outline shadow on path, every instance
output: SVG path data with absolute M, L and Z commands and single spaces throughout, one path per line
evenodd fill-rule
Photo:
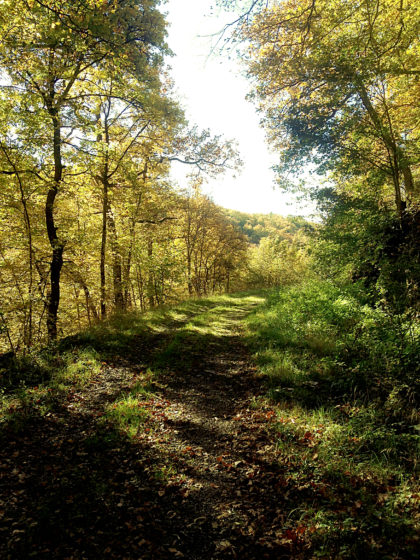
M 26 411 L 25 423 L 17 430 L 7 423 L 3 426 L 1 458 L 0 557 L 5 559 L 50 558 L 95 560 L 99 558 L 144 559 L 186 558 L 192 560 L 227 558 L 256 559 L 311 558 L 305 539 L 284 531 L 285 519 L 300 505 L 289 496 L 299 496 L 300 489 L 284 478 L 287 465 L 280 466 L 270 432 L 271 411 L 253 408 L 252 403 L 261 390 L 240 331 L 240 321 L 256 304 L 255 299 L 232 299 L 224 306 L 202 306 L 196 314 L 174 322 L 171 327 L 160 332 L 126 335 L 124 356 L 115 355 L 92 385 L 71 393 L 45 415 L 37 409 Z M 113 418 L 103 422 L 104 413 L 133 387 L 147 370 L 157 366 L 161 372 L 151 391 L 138 403 L 149 415 L 135 435 L 128 435 Z M 315 487 L 305 490 L 307 504 L 312 491 L 314 501 L 319 498 Z M 109 343 L 98 340 L 97 349 Z

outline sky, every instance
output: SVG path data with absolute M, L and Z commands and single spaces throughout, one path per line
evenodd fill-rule
M 168 60 L 179 98 L 191 124 L 196 124 L 201 128 L 209 128 L 213 134 L 222 134 L 225 138 L 237 140 L 243 166 L 236 178 L 230 173 L 209 181 L 203 188 L 220 206 L 245 212 L 266 213 L 271 212 L 284 215 L 307 215 L 310 211 L 301 207 L 292 197 L 278 188 L 274 189 L 274 173 L 270 168 L 276 161 L 276 155 L 270 152 L 265 140 L 265 133 L 259 125 L 260 118 L 253 104 L 245 100 L 250 87 L 238 60 L 229 60 L 227 51 L 221 57 L 212 47 L 216 40 L 215 35 L 223 29 L 224 24 L 235 19 L 231 12 L 211 15 L 212 0 L 169 0 L 163 9 L 168 13 L 169 30 L 168 43 L 175 56 Z M 173 176 L 184 187 L 186 182 L 184 166 L 177 164 L 173 170 Z

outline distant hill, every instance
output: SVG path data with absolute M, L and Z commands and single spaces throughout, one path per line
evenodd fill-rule
M 291 216 L 285 217 L 274 213 L 266 214 L 255 214 L 245 213 L 238 211 L 225 209 L 226 214 L 231 220 L 247 237 L 252 244 L 258 245 L 262 238 L 272 235 L 280 236 L 291 240 L 298 231 L 302 229 L 306 231 L 311 231 L 314 226 L 303 218 L 298 216 Z

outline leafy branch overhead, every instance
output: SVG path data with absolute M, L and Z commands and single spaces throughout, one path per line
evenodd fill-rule
M 250 96 L 259 104 L 269 139 L 282 155 L 278 170 L 296 170 L 309 161 L 316 164 L 321 171 L 338 171 L 348 175 L 368 174 L 372 181 L 380 180 L 393 198 L 400 215 L 409 200 L 417 200 L 420 192 L 418 173 L 419 160 L 418 113 L 418 33 L 419 7 L 417 2 L 383 1 L 371 0 L 353 3 L 304 0 L 298 3 L 291 0 L 284 2 L 273 1 L 242 24 L 240 35 L 245 44 L 248 72 L 256 84 Z
M 196 166 L 199 171 L 212 176 L 216 176 L 221 173 L 226 169 L 239 170 L 242 164 L 234 141 L 224 141 L 221 136 L 211 136 L 210 130 L 199 131 L 197 127 L 193 127 L 184 135 L 175 138 L 170 151 L 162 156 L 162 160 L 175 161 L 189 165 Z

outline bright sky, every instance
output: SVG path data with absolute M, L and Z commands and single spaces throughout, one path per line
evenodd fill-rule
M 242 171 L 236 178 L 229 174 L 208 182 L 205 191 L 221 206 L 246 212 L 267 213 L 271 212 L 286 215 L 309 214 L 289 196 L 278 189 L 274 190 L 274 174 L 270 168 L 276 161 L 275 155 L 270 153 L 264 139 L 264 133 L 259 124 L 259 117 L 253 105 L 244 99 L 250 87 L 247 79 L 240 75 L 241 70 L 238 61 L 228 60 L 228 52 L 222 57 L 216 53 L 210 54 L 215 38 L 210 36 L 221 30 L 224 24 L 234 19 L 233 13 L 211 16 L 212 0 L 169 0 L 163 9 L 168 12 L 169 30 L 168 43 L 175 55 L 169 62 L 181 102 L 191 123 L 211 130 L 212 134 L 222 134 L 227 138 L 237 140 L 241 157 L 244 163 Z M 179 184 L 186 184 L 183 165 L 175 165 L 173 173 Z

